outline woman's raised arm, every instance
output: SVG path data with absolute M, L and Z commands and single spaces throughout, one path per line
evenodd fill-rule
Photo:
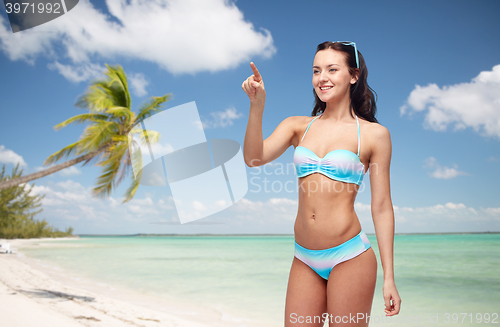
M 262 129 L 262 120 L 265 103 L 265 89 L 262 77 L 254 64 L 250 62 L 253 74 L 243 82 L 242 88 L 248 96 L 251 102 L 249 116 L 243 148 L 244 159 L 246 164 L 250 167 L 260 166 L 272 161 L 279 157 L 292 143 L 294 132 L 296 117 L 289 117 L 282 121 L 271 135 L 265 140 L 263 140 Z

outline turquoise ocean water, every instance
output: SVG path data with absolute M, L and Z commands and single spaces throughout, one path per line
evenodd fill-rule
M 294 236 L 185 236 L 139 237 L 127 236 L 122 237 L 83 237 L 75 241 L 58 241 L 56 246 L 35 247 L 22 250 L 25 255 L 63 268 L 72 274 L 117 287 L 126 288 L 155 297 L 198 304 L 215 309 L 231 316 L 283 327 L 285 297 L 289 271 L 293 256 Z M 418 235 L 395 235 L 395 266 L 396 284 L 403 302 L 400 316 L 389 319 L 384 317 L 382 291 L 382 268 L 379 261 L 378 277 L 370 326 L 480 326 L 487 325 L 498 326 L 500 319 L 500 234 L 420 234 Z M 375 235 L 367 235 L 378 258 L 379 258 Z

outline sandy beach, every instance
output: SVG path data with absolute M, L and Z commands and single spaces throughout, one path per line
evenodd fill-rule
M 200 314 L 199 310 L 181 306 L 171 303 L 162 303 L 143 298 L 138 294 L 129 294 L 121 290 L 112 297 L 107 296 L 93 289 L 88 289 L 82 281 L 78 285 L 54 276 L 39 268 L 43 266 L 31 259 L 27 258 L 22 254 L 23 248 L 61 239 L 0 240 L 0 243 L 10 243 L 11 249 L 17 250 L 17 253 L 9 254 L 0 253 L 0 326 L 11 327 L 50 327 L 104 326 L 108 327 L 129 326 L 163 326 L 204 327 L 217 325 L 222 326 L 227 324 L 216 322 L 222 319 L 209 312 Z M 71 280 L 80 280 L 78 277 Z M 176 311 L 180 314 L 171 314 Z M 153 301 L 157 307 L 152 306 Z

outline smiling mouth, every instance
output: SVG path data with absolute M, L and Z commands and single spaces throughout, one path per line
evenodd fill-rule
M 334 87 L 332 86 L 326 86 L 324 87 L 320 87 L 320 90 L 325 91 L 330 89 Z

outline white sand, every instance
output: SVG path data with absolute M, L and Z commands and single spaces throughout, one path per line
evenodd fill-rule
M 0 326 L 17 327 L 44 327 L 103 326 L 107 327 L 130 326 L 176 326 L 189 327 L 230 326 L 230 322 L 210 312 L 200 316 L 199 310 L 175 305 L 169 305 L 169 310 L 161 310 L 165 303 L 158 305 L 158 310 L 149 306 L 142 306 L 137 303 L 143 301 L 138 294 L 137 301 L 130 301 L 131 295 L 120 297 L 121 300 L 91 291 L 87 288 L 78 288 L 63 280 L 55 279 L 36 267 L 33 260 L 29 260 L 22 255 L 22 248 L 38 243 L 41 239 L 19 240 L 0 240 L 0 243 L 11 243 L 11 249 L 18 250 L 18 254 L 0 254 Z M 246 326 L 246 323 L 236 323 L 232 325 Z M 191 313 L 194 319 L 187 319 Z M 171 314 L 177 310 L 180 314 Z M 43 239 L 44 242 L 52 239 Z

